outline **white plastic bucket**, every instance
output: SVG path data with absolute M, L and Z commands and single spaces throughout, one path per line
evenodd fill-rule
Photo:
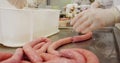
M 59 20 L 59 15 L 60 11 L 59 10 L 47 9 L 8 9 L 0 8 L 0 40 L 1 44 L 6 45 L 4 46 L 14 47 L 18 47 L 22 46 L 26 43 L 36 38 L 41 37 L 46 37 L 54 34 L 60 31 L 58 30 Z

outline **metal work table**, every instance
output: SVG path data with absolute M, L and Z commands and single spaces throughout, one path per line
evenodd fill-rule
M 59 50 L 65 48 L 83 48 L 91 51 L 96 54 L 100 61 L 100 63 L 120 63 L 120 30 L 119 30 L 116 28 L 103 28 L 105 29 L 98 30 L 93 32 L 93 36 L 92 39 L 81 42 L 67 44 L 62 46 L 59 48 L 57 49 Z M 48 37 L 49 38 L 53 41 L 52 42 L 59 40 L 59 39 L 67 37 L 72 36 L 78 35 L 78 33 L 72 32 L 73 31 L 69 28 L 67 29 L 60 29 L 60 32 L 58 33 Z M 14 52 L 16 48 L 11 48 L 0 45 L 0 51 L 10 52 Z

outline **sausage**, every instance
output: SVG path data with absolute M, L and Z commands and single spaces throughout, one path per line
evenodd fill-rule
M 23 49 L 25 53 L 28 57 L 32 63 L 41 63 L 42 59 L 40 56 L 39 58 L 39 56 L 36 51 L 36 50 L 32 48 L 29 44 L 27 44 L 23 46 Z
M 31 62 L 23 60 L 22 61 L 21 63 L 31 63 Z
M 42 42 L 38 44 L 37 44 L 32 48 L 36 50 L 37 50 L 41 48 L 45 43 L 46 42 Z
M 65 44 L 71 43 L 72 41 L 72 37 L 66 37 L 68 38 L 64 38 L 57 41 L 51 44 L 48 48 L 47 52 L 53 54 L 58 55 L 56 56 L 61 56 L 58 51 L 54 50 L 61 46 Z
M 76 42 L 90 39 L 92 36 L 92 32 L 90 32 L 84 35 L 77 36 L 64 38 L 57 41 L 50 45 L 48 49 L 48 53 L 54 54 L 60 56 L 60 55 L 58 51 L 56 51 L 54 50 L 61 46 L 72 42 Z
M 32 45 L 32 48 L 36 46 L 38 44 L 44 42 L 49 42 L 50 40 L 49 39 L 44 37 L 41 37 L 37 39 L 32 41 L 33 42 L 28 43 L 31 47 Z
M 49 46 L 51 43 L 52 42 L 48 42 L 44 44 L 41 48 L 37 50 L 38 55 L 39 54 L 47 52 L 47 50 Z
M 76 61 L 76 63 L 86 63 L 85 59 L 83 55 L 71 49 L 62 49 L 60 52 L 62 56 L 67 58 L 72 59 Z
M 58 51 L 54 50 L 61 46 L 65 44 L 72 43 L 70 42 L 75 42 L 87 40 L 91 38 L 92 36 L 92 32 L 90 32 L 84 35 L 71 37 L 64 38 L 57 41 L 50 45 L 48 49 L 48 53 L 55 54 L 53 55 L 61 56 L 62 54 Z M 99 63 L 99 61 L 96 55 L 89 51 L 84 49 L 75 49 L 76 51 L 83 55 L 86 59 L 86 63 Z M 67 54 L 66 53 L 66 55 L 67 55 Z
M 5 60 L 9 58 L 14 54 L 11 53 L 0 52 L 0 61 L 1 61 Z
M 78 52 L 83 55 L 84 55 L 84 56 L 86 59 L 86 63 L 99 63 L 99 60 L 95 54 L 87 50 L 83 49 L 74 48 L 71 50 L 74 50 Z
M 43 37 L 26 44 L 23 46 L 23 50 L 21 48 L 17 49 L 15 54 L 13 56 L 11 55 L 13 57 L 8 56 L 8 57 L 6 56 L 8 59 L 1 62 L 2 63 L 99 63 L 99 61 L 96 55 L 89 51 L 84 49 L 76 49 L 78 48 L 70 49 L 64 49 L 60 51 L 58 51 L 54 50 L 61 46 L 65 44 L 67 44 L 73 42 L 81 41 L 86 40 L 91 38 L 92 34 L 91 35 L 90 33 L 85 35 L 79 36 L 69 37 L 61 39 L 57 41 L 52 44 L 51 45 L 51 41 L 48 39 Z M 23 51 L 24 49 L 24 52 L 30 60 L 31 62 L 24 60 L 22 60 L 23 55 Z M 47 49 L 47 53 L 46 51 Z
M 92 36 L 92 32 L 89 32 L 84 35 L 77 36 L 73 36 L 73 39 L 72 37 L 73 41 L 71 42 L 75 42 L 84 41 L 90 39 Z
M 2 63 L 21 63 L 21 62 L 23 55 L 23 50 L 20 48 L 18 48 L 15 53 L 16 54 L 12 54 L 14 55 L 8 59 L 1 62 Z
M 45 62 L 51 60 L 58 58 L 58 56 L 52 54 L 46 53 L 42 53 L 41 52 L 40 57 L 42 57 Z
M 39 45 L 36 44 L 39 44 L 43 42 L 47 42 L 46 43 L 51 41 L 49 39 L 44 37 L 41 37 L 39 38 L 38 39 L 24 45 L 23 48 L 24 51 L 26 55 L 27 55 L 31 62 L 36 63 L 41 63 L 42 62 L 42 58 L 40 57 L 39 56 L 35 49 L 33 48 L 35 48 Z
M 71 59 L 71 60 L 64 58 L 55 58 L 54 60 L 50 60 L 46 62 L 43 63 L 77 63 L 75 61 Z
M 46 41 L 35 45 L 33 48 L 34 50 L 35 48 L 38 54 L 39 52 L 39 54 L 47 51 L 48 46 L 51 44 L 51 40 L 47 39 L 49 38 L 43 38 L 47 40 Z
M 76 62 L 70 59 L 65 59 L 67 58 L 57 56 L 52 54 L 46 53 L 41 53 L 40 55 L 43 59 L 44 60 L 43 63 L 74 63 Z
M 57 56 L 52 54 L 47 53 L 43 53 L 39 55 L 43 58 L 44 62 L 42 63 L 76 63 L 74 60 L 70 59 L 65 59 L 67 58 Z

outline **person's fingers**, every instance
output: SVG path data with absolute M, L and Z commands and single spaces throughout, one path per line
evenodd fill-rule
M 89 27 L 82 31 L 80 32 L 84 34 L 89 32 L 92 31 L 93 25 Z
M 70 24 L 73 25 L 75 24 L 78 19 L 81 19 L 79 18 L 83 16 L 82 15 L 86 12 L 82 12 L 80 13 L 75 17 L 71 20 Z
M 82 17 L 78 20 L 77 21 L 73 26 L 73 29 L 75 29 L 80 25 L 85 22 L 88 18 L 87 16 L 84 16 Z
M 102 28 L 103 27 L 98 25 L 100 24 L 94 23 L 92 24 L 87 28 L 85 30 L 81 31 L 81 33 L 85 33 L 98 29 Z
M 88 20 L 86 21 L 80 25 L 76 28 L 76 32 L 80 32 L 83 31 L 89 27 L 92 23 L 90 20 Z

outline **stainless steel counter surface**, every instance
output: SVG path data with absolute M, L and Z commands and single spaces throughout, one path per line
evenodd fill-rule
M 57 49 L 59 50 L 65 48 L 83 48 L 91 51 L 95 54 L 96 54 L 100 61 L 100 63 L 120 63 L 120 51 L 119 53 L 120 49 L 119 47 L 120 43 L 120 40 L 117 39 L 120 39 L 120 31 L 119 33 L 117 29 L 116 28 L 114 33 L 113 29 L 114 30 L 115 29 L 108 28 L 106 28 L 104 29 L 93 32 L 93 36 L 92 39 L 81 42 L 67 44 L 62 46 L 59 48 Z M 78 33 L 72 32 L 73 31 L 69 28 L 67 29 L 60 29 L 60 32 L 58 33 L 48 37 L 49 38 L 53 41 L 51 42 L 53 42 L 66 37 L 78 35 Z M 0 45 L 0 51 L 10 52 L 14 52 L 16 48 L 11 48 Z

